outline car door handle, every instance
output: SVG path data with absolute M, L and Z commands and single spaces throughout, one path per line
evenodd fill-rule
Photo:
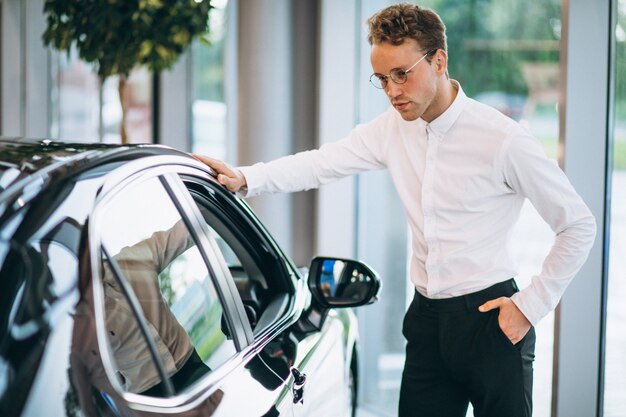
M 294 380 L 292 387 L 293 403 L 296 404 L 298 403 L 303 404 L 304 398 L 303 399 L 304 389 L 304 385 L 305 387 L 307 377 L 306 374 L 302 373 L 296 368 L 292 366 L 291 370 Z

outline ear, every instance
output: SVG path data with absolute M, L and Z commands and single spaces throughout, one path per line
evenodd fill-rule
M 447 61 L 448 59 L 447 54 L 443 49 L 438 49 L 431 61 L 438 75 L 445 75 L 447 72 Z

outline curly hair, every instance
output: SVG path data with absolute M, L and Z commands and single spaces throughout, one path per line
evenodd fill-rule
M 400 45 L 407 39 L 414 39 L 426 51 L 441 49 L 447 52 L 446 28 L 440 17 L 432 10 L 408 3 L 401 3 L 390 6 L 379 11 L 368 19 L 369 32 L 368 39 L 370 45 L 385 43 L 390 43 L 394 45 Z

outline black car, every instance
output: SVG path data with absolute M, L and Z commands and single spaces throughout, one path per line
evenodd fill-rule
M 168 415 L 201 416 L 354 416 L 357 374 L 357 325 L 350 308 L 375 301 L 381 284 L 375 272 L 359 261 L 314 257 L 307 272 L 297 269 L 256 218 L 247 204 L 217 183 L 211 170 L 185 153 L 157 145 L 118 146 L 74 144 L 6 138 L 0 140 L 0 416 L 145 416 Z

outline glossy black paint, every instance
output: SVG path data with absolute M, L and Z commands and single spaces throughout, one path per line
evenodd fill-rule
M 352 307 L 374 301 L 380 285 L 376 274 L 360 262 L 342 259 L 368 276 L 368 283 L 357 299 L 324 299 L 319 292 L 319 275 L 310 287 L 242 200 L 225 191 L 213 178 L 211 171 L 186 154 L 161 146 L 125 146 L 73 144 L 0 138 L 0 416 L 116 416 L 197 415 L 232 416 L 350 414 L 349 407 L 341 408 L 355 394 L 347 391 L 349 377 L 357 374 L 357 334 L 355 316 L 348 310 L 328 310 L 334 306 Z M 219 290 L 225 307 L 222 326 L 238 346 L 236 355 L 180 392 L 159 399 L 126 392 L 105 371 L 112 372 L 105 346 L 103 324 L 98 315 L 101 310 L 92 268 L 105 253 L 100 249 L 98 224 L 93 215 L 108 197 L 144 172 L 183 188 L 176 192 L 171 188 L 169 197 L 187 214 L 192 200 L 206 209 L 205 215 L 229 226 L 227 232 L 255 261 L 267 288 L 262 289 L 259 315 L 252 317 L 249 288 L 236 288 L 232 282 L 220 284 Z M 185 216 L 188 225 L 200 240 L 203 231 Z M 311 266 L 312 273 L 320 268 L 315 260 Z

